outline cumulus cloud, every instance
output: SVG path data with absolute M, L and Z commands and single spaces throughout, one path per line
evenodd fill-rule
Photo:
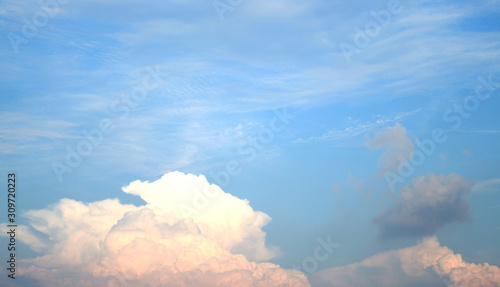
M 45 209 L 26 212 L 30 227 L 37 231 L 27 243 L 45 254 L 37 258 L 24 260 L 19 272 L 23 279 L 36 280 L 31 286 L 310 286 L 306 278 L 300 271 L 284 269 L 271 263 L 259 263 L 252 261 L 271 258 L 278 251 L 269 249 L 265 246 L 265 233 L 260 229 L 271 220 L 268 215 L 252 209 L 247 200 L 242 200 L 224 192 L 218 186 L 209 184 L 204 176 L 172 172 L 153 182 L 136 181 L 123 188 L 124 192 L 140 196 L 147 203 L 143 206 L 125 205 L 114 199 L 85 203 L 69 199 L 62 199 L 56 204 Z
M 384 149 L 383 153 L 379 158 L 380 170 L 380 174 L 396 170 L 401 162 L 404 160 L 408 160 L 414 149 L 414 143 L 406 136 L 406 128 L 397 122 L 393 127 L 388 127 L 384 130 L 377 133 L 376 137 L 370 141 L 366 142 L 366 146 L 369 148 Z
M 464 222 L 468 220 L 469 212 L 469 200 L 463 196 L 471 192 L 472 184 L 462 177 L 456 174 L 451 174 L 447 176 L 442 175 L 428 174 L 427 176 L 423 176 L 413 179 L 412 184 L 402 188 L 400 195 L 395 201 L 389 209 L 375 216 L 373 220 L 378 226 L 382 236 L 405 235 L 429 235 L 435 232 L 437 228 L 448 223 L 457 222 Z
M 448 248 L 441 246 L 438 239 L 434 236 L 425 238 L 415 246 L 403 249 L 388 251 L 366 259 L 360 262 L 345 266 L 324 270 L 311 275 L 310 281 L 313 286 L 335 286 L 339 287 L 348 286 L 364 286 L 368 287 L 381 286 L 444 286 L 457 287 L 461 286 L 474 287 L 500 287 L 500 268 L 485 263 L 481 264 L 469 263 L 463 260 L 460 254 L 456 254 Z
M 123 188 L 124 192 L 140 196 L 156 214 L 182 219 L 190 218 L 198 224 L 202 233 L 211 238 L 215 238 L 220 245 L 227 249 L 243 253 L 246 257 L 255 260 L 267 260 L 275 256 L 278 250 L 270 250 L 265 245 L 265 233 L 260 229 L 270 221 L 270 217 L 265 213 L 253 210 L 247 200 L 243 200 L 225 192 L 218 186 L 214 184 L 210 185 L 204 176 L 198 176 L 176 172 L 164 175 L 161 179 L 151 183 L 147 182 L 135 181 Z

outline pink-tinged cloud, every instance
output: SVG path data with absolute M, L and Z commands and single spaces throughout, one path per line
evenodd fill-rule
M 425 238 L 415 246 L 403 249 L 388 251 L 350 265 L 324 270 L 311 275 L 310 280 L 312 286 L 324 287 L 329 286 L 333 287 L 362 286 L 366 287 L 385 286 L 389 287 L 404 286 L 439 286 L 460 287 L 464 286 L 471 287 L 500 287 L 500 268 L 487 264 L 474 264 L 463 261 L 462 257 L 446 247 L 440 246 L 438 239 L 434 236 Z
M 265 233 L 260 229 L 271 219 L 266 214 L 253 210 L 247 200 L 242 200 L 224 192 L 217 186 L 209 184 L 205 177 L 175 172 L 164 175 L 161 179 L 151 183 L 136 181 L 123 188 L 125 192 L 138 195 L 147 202 L 145 206 L 123 205 L 116 198 L 90 203 L 86 203 L 65 199 L 46 209 L 29 211 L 25 214 L 35 232 L 31 232 L 27 244 L 41 251 L 42 256 L 32 259 L 24 260 L 19 271 L 21 279 L 33 286 L 310 286 L 306 277 L 300 271 L 284 269 L 275 264 L 253 261 L 271 258 L 278 251 L 268 249 L 265 244 Z

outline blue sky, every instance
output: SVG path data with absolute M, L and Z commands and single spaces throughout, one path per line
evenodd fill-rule
M 301 265 L 317 246 L 317 238 L 329 237 L 341 246 L 314 270 L 326 272 L 322 280 L 311 280 L 312 286 L 334 286 L 335 269 L 396 249 L 410 248 L 430 235 L 471 264 L 500 265 L 500 153 L 500 97 L 500 19 L 499 1 L 315 1 L 311 2 L 275 0 L 239 1 L 220 18 L 211 1 L 66 1 L 53 2 L 58 6 L 5 0 L 0 4 L 0 102 L 0 168 L 4 174 L 15 171 L 19 179 L 19 214 L 50 209 L 63 198 L 88 203 L 118 198 L 122 204 L 145 205 L 149 201 L 121 190 L 135 180 L 154 182 L 174 171 L 206 176 L 209 183 L 219 184 L 226 193 L 247 201 L 255 211 L 262 211 L 273 220 L 261 228 L 266 234 L 266 246 L 277 246 L 281 251 L 267 261 L 289 269 Z M 387 171 L 397 175 L 401 159 L 409 160 L 424 139 L 432 139 L 434 130 L 441 129 L 446 140 L 435 147 L 414 171 L 391 189 L 387 181 Z M 26 239 L 21 253 L 26 259 L 54 255 L 54 250 L 33 250 L 33 242 Z M 71 167 L 67 161 L 68 154 L 87 144 L 92 150 Z M 431 215 L 420 227 L 409 223 L 423 219 L 396 209 Z M 237 171 L 226 184 L 215 175 L 228 172 L 228 163 Z M 42 239 L 27 215 L 18 220 Z M 357 50 L 349 55 L 341 48 L 347 44 Z M 455 108 L 466 105 L 476 105 L 460 114 Z M 103 121 L 113 126 L 106 132 L 99 128 Z M 98 145 L 86 140 L 86 132 L 94 136 Z M 420 179 L 429 181 L 428 186 L 416 182 Z M 430 280 L 436 287 L 446 283 Z M 395 225 L 393 217 L 405 221 Z M 384 235 L 385 227 L 395 232 Z

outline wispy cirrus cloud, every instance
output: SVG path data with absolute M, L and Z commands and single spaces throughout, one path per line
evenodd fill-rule
M 305 139 L 300 138 L 295 140 L 294 139 L 294 143 L 302 143 L 322 141 L 333 141 L 346 139 L 351 138 L 365 134 L 371 132 L 380 128 L 396 122 L 403 121 L 416 114 L 420 112 L 423 109 L 417 109 L 409 112 L 386 116 L 381 115 L 377 116 L 375 120 L 371 122 L 362 122 L 359 120 L 348 119 L 350 123 L 345 128 L 339 129 L 333 129 L 324 134 L 320 136 L 313 136 L 309 138 Z
M 500 178 L 494 178 L 496 179 L 491 179 L 487 180 L 479 181 L 475 183 L 473 189 L 472 187 L 472 191 L 473 193 L 490 192 L 495 192 L 500 190 Z
M 64 140 L 81 138 L 82 137 L 71 132 L 78 124 L 69 121 L 49 119 L 42 117 L 30 115 L 18 112 L 0 112 L 0 117 L 1 121 L 0 126 L 0 145 L 2 146 L 1 153 L 10 154 L 15 154 L 23 152 L 27 150 L 46 150 L 55 148 L 51 144 L 55 140 Z

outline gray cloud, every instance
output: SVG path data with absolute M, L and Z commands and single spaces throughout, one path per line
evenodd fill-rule
M 468 220 L 469 216 L 469 200 L 463 197 L 471 192 L 472 184 L 462 177 L 456 174 L 451 174 L 447 176 L 442 175 L 428 174 L 430 175 L 415 178 L 410 185 L 403 187 L 400 195 L 389 209 L 375 216 L 373 220 L 378 226 L 382 236 L 419 235 L 428 235 L 434 233 L 436 229 L 448 223 L 457 222 L 464 222 Z
M 383 131 L 378 132 L 377 136 L 372 140 L 367 142 L 366 145 L 369 148 L 385 149 L 379 159 L 380 169 L 380 174 L 387 172 L 396 170 L 401 162 L 402 159 L 408 160 L 414 149 L 414 143 L 406 136 L 406 128 L 397 122 L 394 127 L 388 127 Z

